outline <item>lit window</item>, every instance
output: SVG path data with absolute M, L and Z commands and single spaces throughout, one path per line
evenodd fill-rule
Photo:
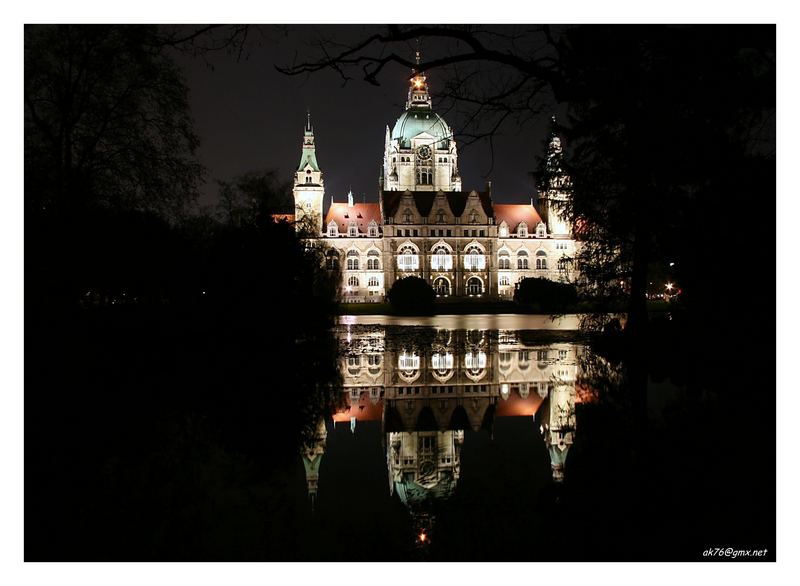
M 486 367 L 487 358 L 485 353 L 481 351 L 475 352 L 469 351 L 465 356 L 465 367 L 470 370 L 482 369 Z
M 481 249 L 473 245 L 467 249 L 464 259 L 464 265 L 466 270 L 483 270 L 485 267 L 485 257 L 482 253 Z
M 440 277 L 435 279 L 433 284 L 433 288 L 437 296 L 446 297 L 450 295 L 450 284 L 448 280 L 444 277 Z
M 332 237 L 336 237 L 338 234 L 338 228 L 336 223 L 332 221 L 328 226 L 328 236 Z
M 509 255 L 507 251 L 501 251 L 498 262 L 499 269 L 503 269 L 507 270 L 510 269 L 510 259 Z
M 507 237 L 508 235 L 508 227 L 505 221 L 504 221 L 500 224 L 499 229 L 499 236 L 502 237 Z
M 529 267 L 528 253 L 524 250 L 520 250 L 517 255 L 517 269 L 528 269 Z
M 420 362 L 420 358 L 415 354 L 408 354 L 404 351 L 398 358 L 398 369 L 407 371 L 419 369 Z
M 454 359 L 453 354 L 449 353 L 437 353 L 432 354 L 431 361 L 431 365 L 433 369 L 438 370 L 448 370 L 453 368 L 454 363 Z
M 527 226 L 525 222 L 522 222 L 518 225 L 517 230 L 517 235 L 520 237 L 527 237 Z
M 374 219 L 369 223 L 368 229 L 368 233 L 369 237 L 377 237 L 378 235 L 378 228 L 377 224 Z
M 483 290 L 482 283 L 479 278 L 473 277 L 467 281 L 467 295 L 478 295 L 482 294 Z
M 536 234 L 537 238 L 545 238 L 546 236 L 546 227 L 544 223 L 539 223 L 536 229 Z
M 356 276 L 353 276 L 349 277 L 347 282 L 349 287 L 358 288 L 359 286 L 359 280 Z
M 371 287 L 379 287 L 379 281 L 377 277 L 375 276 L 371 276 L 368 281 L 368 286 Z
M 547 257 L 545 251 L 540 250 L 536 252 L 536 269 L 541 270 L 547 270 Z
M 417 251 L 410 246 L 405 246 L 398 251 L 397 264 L 399 270 L 409 271 L 418 270 L 419 266 L 419 261 Z
M 452 257 L 449 250 L 443 246 L 438 246 L 433 252 L 431 259 L 431 266 L 432 270 L 441 271 L 447 271 L 452 270 Z
M 356 237 L 358 234 L 358 230 L 357 226 L 354 222 L 349 225 L 349 236 L 352 237 Z
M 351 250 L 346 254 L 347 260 L 347 270 L 359 270 L 359 254 L 356 250 Z
M 500 276 L 499 283 L 500 286 L 508 286 L 510 285 L 510 281 L 508 276 L 506 275 L 502 275 L 504 276 Z
M 368 257 L 367 262 L 367 270 L 378 270 L 380 267 L 379 258 L 380 254 L 377 250 L 371 249 L 367 254 Z

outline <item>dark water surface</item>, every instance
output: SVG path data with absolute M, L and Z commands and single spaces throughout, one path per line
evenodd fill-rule
M 769 549 L 768 559 L 775 559 L 774 437 L 759 431 L 759 409 L 769 409 L 773 388 L 753 386 L 747 402 L 668 365 L 649 381 L 639 402 L 624 392 L 625 368 L 592 352 L 573 315 L 554 320 L 539 316 L 440 316 L 420 319 L 377 316 L 343 316 L 333 330 L 292 340 L 276 331 L 203 325 L 191 320 L 105 316 L 94 322 L 81 316 L 81 326 L 44 324 L 30 338 L 49 367 L 26 371 L 26 560 L 34 560 L 608 560 L 702 560 L 707 548 Z
M 592 353 L 577 328 L 577 315 L 552 321 L 542 316 L 447 316 L 421 319 L 376 316 L 342 317 L 337 330 L 343 379 L 342 403 L 304 458 L 312 531 L 319 531 L 330 545 L 322 556 L 339 559 L 523 560 L 700 560 L 708 547 L 774 548 L 770 467 L 761 467 L 751 434 L 737 417 L 747 411 L 665 378 L 647 383 L 645 405 L 640 409 L 618 393 L 623 370 Z

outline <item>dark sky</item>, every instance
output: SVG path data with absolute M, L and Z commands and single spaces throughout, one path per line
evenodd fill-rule
M 324 27 L 290 27 L 287 36 L 269 28 L 266 35 L 248 46 L 248 53 L 241 58 L 220 52 L 206 58 L 179 56 L 178 61 L 185 71 L 196 128 L 202 142 L 200 157 L 209 172 L 201 203 L 216 203 L 216 179 L 229 179 L 250 170 L 275 169 L 289 179 L 300 159 L 302 132 L 308 107 L 311 111 L 317 146 L 317 157 L 325 175 L 326 207 L 332 193 L 337 201 L 343 201 L 350 187 L 359 201 L 365 194 L 368 201 L 376 201 L 386 125 L 392 126 L 403 110 L 410 72 L 399 66 L 388 67 L 380 78 L 382 86 L 376 87 L 356 78 L 343 87 L 340 77 L 333 71 L 324 71 L 303 77 L 289 77 L 276 71 L 274 65 L 290 63 L 295 55 L 307 54 L 307 42 L 317 30 L 343 41 L 361 34 L 362 28 L 333 25 Z M 534 190 L 528 174 L 535 166 L 535 158 L 542 150 L 546 121 L 546 115 L 539 125 L 508 131 L 494 138 L 495 162 L 490 174 L 491 158 L 488 144 L 484 142 L 465 147 L 459 140 L 460 168 L 464 189 L 484 189 L 487 178 L 492 180 L 494 199 L 499 202 L 528 201 Z M 437 76 L 435 71 L 429 74 L 428 80 L 436 109 Z M 446 120 L 454 127 L 457 122 L 447 115 Z

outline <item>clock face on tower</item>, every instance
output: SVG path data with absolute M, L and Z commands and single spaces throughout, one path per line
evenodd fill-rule
M 417 149 L 417 155 L 420 160 L 427 160 L 431 158 L 431 151 L 430 147 L 426 146 L 422 146 Z

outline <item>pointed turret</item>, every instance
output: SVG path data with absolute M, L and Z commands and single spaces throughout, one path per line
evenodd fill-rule
M 322 228 L 322 214 L 324 191 L 323 175 L 316 158 L 315 138 L 310 113 L 307 112 L 307 123 L 304 129 L 301 157 L 295 176 L 295 185 L 293 191 L 296 210 L 295 214 L 298 228 L 305 226 L 310 229 L 316 234 L 321 234 Z
M 553 116 L 544 160 L 537 173 L 537 188 L 539 193 L 540 213 L 549 234 L 555 237 L 571 237 L 572 231 L 566 217 L 566 207 L 569 201 L 571 185 L 570 179 L 563 166 L 563 153 L 562 142 L 558 132 L 558 127 L 555 116 Z
M 324 455 L 326 446 L 327 432 L 324 419 L 320 418 L 315 438 L 305 449 L 302 455 L 306 478 L 308 498 L 313 512 L 315 508 L 318 490 L 319 474 L 322 457 Z

